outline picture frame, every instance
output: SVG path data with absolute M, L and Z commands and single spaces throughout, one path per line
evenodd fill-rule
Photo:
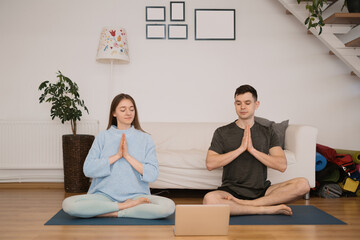
M 146 24 L 146 39 L 166 39 L 166 25 L 164 24 Z
M 184 40 L 188 39 L 188 25 L 186 24 L 168 24 L 168 39 L 171 39 Z
M 170 21 L 185 21 L 185 2 L 183 1 L 171 1 L 170 4 Z
M 166 15 L 165 6 L 148 6 L 144 9 L 146 10 L 145 12 L 146 20 L 147 22 L 156 21 L 165 21 L 166 19 Z
M 194 9 L 195 18 L 194 16 L 195 26 L 195 40 L 236 40 L 236 16 L 235 9 Z

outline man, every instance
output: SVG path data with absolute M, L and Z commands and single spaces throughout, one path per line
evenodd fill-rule
M 225 204 L 230 205 L 230 211 L 232 215 L 263 214 L 277 214 L 292 215 L 291 208 L 283 204 L 299 198 L 309 192 L 310 188 L 307 179 L 303 178 L 297 178 L 281 183 L 272 185 L 267 179 L 267 167 L 268 167 L 284 172 L 288 166 L 284 152 L 280 146 L 278 137 L 271 127 L 264 126 L 255 121 L 254 114 L 258 108 L 260 103 L 257 99 L 257 92 L 251 85 L 243 85 L 236 89 L 235 96 L 235 107 L 238 118 L 236 121 L 222 127 L 218 128 L 215 132 L 207 155 L 206 162 L 207 167 L 210 171 L 217 168 L 223 167 L 222 185 L 217 190 L 207 193 L 204 197 L 203 204 Z

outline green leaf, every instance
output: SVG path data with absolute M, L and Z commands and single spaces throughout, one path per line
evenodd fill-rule
M 325 25 L 323 19 L 322 15 L 323 11 L 322 7 L 324 6 L 324 3 L 327 3 L 327 0 L 311 0 L 311 2 L 307 2 L 305 6 L 305 8 L 308 12 L 309 13 L 309 17 L 305 19 L 304 23 L 307 27 L 308 29 L 312 28 L 316 28 L 318 25 L 320 28 L 320 34 L 322 33 L 322 29 L 321 27 Z M 300 4 L 300 2 L 302 1 L 298 0 L 298 4 Z
M 85 105 L 84 100 L 80 99 L 79 89 L 78 85 L 69 78 L 63 75 L 60 70 L 57 73 L 58 80 L 55 84 L 48 82 L 50 81 L 45 81 L 40 84 L 39 89 L 42 93 L 39 98 L 39 103 L 42 103 L 43 101 L 52 103 L 50 111 L 50 115 L 52 119 L 59 118 L 63 124 L 65 121 L 73 121 L 80 120 L 82 116 L 82 110 L 84 110 L 89 114 L 88 108 Z
M 46 87 L 49 81 L 46 81 L 42 82 L 39 86 L 38 90 L 42 90 L 45 86 Z

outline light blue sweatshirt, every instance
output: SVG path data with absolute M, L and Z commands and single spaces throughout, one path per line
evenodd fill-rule
M 90 194 L 99 193 L 105 195 L 118 202 L 122 202 L 139 194 L 151 194 L 148 183 L 156 180 L 158 176 L 158 163 L 154 143 L 150 135 L 132 127 L 126 130 L 118 130 L 115 125 L 107 130 L 100 132 L 95 139 L 84 163 L 84 172 L 85 176 L 92 178 L 92 182 L 88 192 Z M 128 151 L 131 156 L 143 164 L 143 175 L 139 174 L 123 157 L 110 166 L 109 157 L 116 154 L 118 151 L 123 133 L 125 132 Z

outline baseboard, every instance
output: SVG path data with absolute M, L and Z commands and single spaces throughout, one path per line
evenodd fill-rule
M 64 174 L 62 169 L 0 169 L 0 183 L 42 183 L 40 182 L 49 183 L 60 183 L 64 182 Z
M 0 183 L 0 189 L 64 189 L 64 183 L 62 182 L 26 182 L 22 183 Z

